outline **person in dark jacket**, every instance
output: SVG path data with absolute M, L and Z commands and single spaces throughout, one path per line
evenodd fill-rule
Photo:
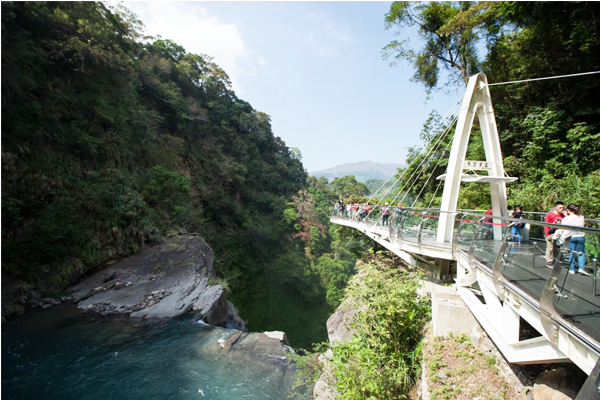
M 525 225 L 523 221 L 515 222 L 511 222 L 509 226 L 511 235 L 511 241 L 515 242 L 520 246 L 522 238 L 521 234 L 521 230 Z M 516 205 L 515 210 L 511 218 L 518 219 L 523 219 L 523 209 L 521 205 Z

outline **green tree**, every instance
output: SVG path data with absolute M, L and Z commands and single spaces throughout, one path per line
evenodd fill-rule
M 88 270 L 104 264 L 108 259 L 132 255 L 141 247 L 161 240 L 161 233 L 180 227 L 203 236 L 215 251 L 215 270 L 229 282 L 230 296 L 252 330 L 284 328 L 293 342 L 303 346 L 325 339 L 324 322 L 328 308 L 319 276 L 306 254 L 304 244 L 290 237 L 298 231 L 282 217 L 293 196 L 306 186 L 307 175 L 299 154 L 273 134 L 269 116 L 236 96 L 226 73 L 207 56 L 192 54 L 176 43 L 162 38 L 140 41 L 139 21 L 123 7 L 110 8 L 99 2 L 2 2 L 2 12 L 2 218 L 2 271 L 42 288 L 59 289 Z M 328 249 L 327 229 L 317 229 L 308 244 L 319 255 Z M 296 321 L 278 326 L 288 315 L 296 315 Z M 324 224 L 321 212 L 308 220 Z
M 416 79 L 429 90 L 438 84 L 439 63 L 449 66 L 446 60 L 435 58 L 435 51 L 464 39 L 468 43 L 474 43 L 480 38 L 487 39 L 488 53 L 483 61 L 470 63 L 484 71 L 492 83 L 571 74 L 596 70 L 600 57 L 600 4 L 592 2 L 540 2 L 444 3 L 422 4 L 394 3 L 385 18 L 390 27 L 402 27 L 417 24 L 421 35 L 426 39 L 426 45 L 420 53 L 413 52 L 404 41 L 391 44 L 388 50 L 395 51 L 398 59 L 420 60 L 425 63 L 413 63 Z M 554 200 L 577 201 L 587 207 L 587 216 L 600 215 L 593 196 L 577 190 L 563 191 L 565 187 L 574 188 L 574 183 L 590 188 L 597 177 L 600 135 L 600 105 L 597 94 L 600 81 L 593 75 L 561 79 L 554 79 L 490 87 L 507 173 L 520 179 L 508 185 L 509 203 L 521 203 L 531 210 L 545 210 Z M 423 134 L 424 148 L 411 149 L 408 159 L 417 163 L 408 169 L 406 176 L 411 176 L 418 164 L 424 160 L 425 176 L 444 172 L 448 152 L 436 151 L 431 158 L 424 158 L 432 146 L 431 135 L 439 137 L 440 131 Z M 459 203 L 461 207 L 484 208 L 489 206 L 485 185 L 466 185 Z M 467 157 L 471 159 L 483 159 L 483 147 L 475 123 Z M 420 178 L 414 186 L 419 191 L 424 188 L 421 197 L 427 205 L 437 188 Z M 469 75 L 468 69 L 453 68 L 456 72 L 447 84 L 453 84 Z M 465 36 L 456 42 L 448 39 L 458 33 Z M 458 51 L 469 52 L 469 46 L 458 47 Z M 430 119 L 424 126 L 428 132 L 432 124 Z M 450 41 L 435 44 L 445 38 Z
M 352 282 L 348 291 L 348 300 L 356 312 L 354 316 L 353 326 L 356 330 L 355 339 L 333 348 L 333 372 L 336 378 L 336 388 L 341 399 L 392 399 L 405 398 L 417 378 L 420 366 L 422 330 L 430 316 L 428 304 L 419 302 L 416 293 L 418 278 L 414 275 L 381 265 L 373 264 L 361 267 L 361 272 Z
M 413 80 L 423 84 L 428 92 L 435 88 L 439 85 L 441 66 L 448 71 L 449 79 L 446 85 L 454 86 L 467 83 L 469 77 L 480 70 L 480 63 L 477 51 L 477 43 L 484 32 L 483 23 L 490 17 L 487 11 L 489 7 L 489 2 L 432 2 L 424 3 L 404 1 L 397 1 L 392 3 L 389 12 L 385 15 L 386 29 L 394 29 L 397 35 L 401 35 L 403 29 L 407 27 L 417 27 L 419 36 L 423 39 L 425 43 L 422 49 L 417 51 L 410 46 L 409 39 L 405 36 L 393 41 L 384 47 L 384 58 L 393 58 L 395 62 L 404 60 L 410 62 L 416 71 Z
M 368 195 L 369 191 L 368 187 L 363 183 L 357 181 L 354 175 L 349 175 L 342 177 L 333 179 L 330 184 L 331 190 L 336 196 L 347 201 L 350 197 L 355 198 L 360 198 Z

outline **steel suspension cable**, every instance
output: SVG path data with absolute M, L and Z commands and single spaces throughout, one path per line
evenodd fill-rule
M 459 116 L 454 116 L 453 120 L 451 121 L 435 146 L 430 152 L 433 154 L 437 149 L 441 143 L 445 138 L 447 136 L 458 117 Z M 409 190 L 412 188 L 423 173 L 422 169 L 409 188 Z M 404 195 L 404 197 L 399 202 L 403 202 L 408 195 L 409 191 L 407 190 Z M 428 155 L 425 155 L 421 163 L 418 168 L 422 166 L 426 159 L 427 159 Z M 413 176 L 417 171 L 416 169 L 413 173 Z M 412 179 L 412 175 L 411 177 L 408 182 Z
M 411 209 L 415 205 L 420 196 L 426 187 L 428 183 L 434 174 L 436 169 L 439 165 L 442 159 L 443 158 L 439 157 L 437 162 L 431 173 L 428 177 L 425 183 L 418 194 L 417 195 L 411 206 Z M 451 142 L 450 143 L 449 141 L 444 150 L 444 152 L 446 152 L 450 146 Z M 453 121 L 452 126 L 454 123 Z M 438 187 L 439 189 L 439 184 Z M 437 189 L 436 192 L 437 194 Z
M 437 140 L 437 141 L 423 157 L 421 162 L 418 167 L 414 170 L 412 174 L 401 189 L 399 190 L 398 194 L 394 197 L 393 202 L 394 202 L 402 192 L 402 188 L 403 189 L 412 181 L 412 182 L 406 191 L 404 197 L 400 201 L 401 203 L 405 199 L 408 194 L 408 192 L 414 185 L 423 172 L 420 168 L 427 159 L 437 150 L 439 146 L 445 138 L 456 120 L 457 116 L 453 116 L 453 118 L 442 134 Z M 420 171 L 413 182 L 412 179 L 418 171 Z
M 451 106 L 444 116 L 432 129 L 437 129 L 448 117 L 448 116 L 453 114 L 457 106 L 462 100 L 463 99 L 459 99 L 453 106 Z M 385 185 L 394 175 L 393 173 L 373 194 L 367 201 L 368 204 L 375 196 Z M 391 186 L 388 190 L 383 196 L 384 199 L 386 197 L 389 192 L 401 178 L 402 176 L 396 179 L 396 180 Z M 410 165 L 404 170 L 406 171 Z
M 538 78 L 534 78 L 522 80 L 495 83 L 487 84 L 487 86 L 495 86 L 502 85 L 519 83 L 544 80 L 558 79 L 579 76 L 596 74 L 600 73 L 600 71 L 591 71 L 589 72 L 572 74 L 556 76 Z
M 427 207 L 428 209 L 432 207 L 431 206 L 439 189 L 440 188 L 443 181 L 441 179 Z
M 441 143 L 445 138 L 458 116 L 454 115 L 449 125 L 448 125 L 443 133 L 437 140 L 433 147 L 430 148 L 424 156 L 421 162 L 413 172 L 407 181 L 399 190 L 397 194 L 392 201 L 393 204 L 395 201 L 402 192 L 402 191 L 409 183 L 428 157 L 435 152 Z M 421 172 L 414 181 L 409 188 L 410 190 L 414 184 L 419 177 L 423 173 Z M 404 174 L 409 168 L 412 164 L 404 170 L 402 175 L 397 181 L 404 176 Z M 453 111 L 460 102 L 460 100 L 452 107 L 451 111 Z M 365 219 L 371 214 L 372 210 L 370 210 Z M 405 200 L 408 190 L 405 195 L 401 201 Z M 391 187 L 386 194 L 387 195 L 391 189 Z M 380 221 L 378 219 L 377 223 Z
M 446 113 L 442 119 L 436 124 L 432 130 L 436 129 L 441 126 L 444 122 L 449 116 L 454 114 L 455 110 L 459 104 L 463 101 L 460 98 Z M 406 172 L 412 164 L 412 163 L 406 167 L 402 173 L 394 182 L 387 191 L 382 197 L 382 199 L 386 197 L 396 184 L 402 179 Z M 373 210 L 370 210 L 364 218 L 365 221 L 371 213 L 375 208 L 381 201 L 380 199 L 373 208 Z M 376 193 L 384 187 L 385 183 L 375 192 Z M 374 198 L 374 195 L 369 198 L 368 203 Z M 351 218 L 353 221 L 356 217 L 355 216 Z M 392 202 L 396 200 L 396 196 Z M 417 162 L 414 159 L 413 162 Z M 388 180 L 392 177 L 392 174 Z

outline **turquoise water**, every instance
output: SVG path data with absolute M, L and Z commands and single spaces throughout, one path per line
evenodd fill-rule
M 293 366 L 280 358 L 266 353 L 258 342 L 254 343 L 251 339 L 229 351 L 218 344 L 237 331 L 205 326 L 190 318 L 171 320 L 149 324 L 135 323 L 128 319 L 93 320 L 81 315 L 72 306 L 60 306 L 47 310 L 34 310 L 2 324 L 2 396 L 6 399 L 259 399 L 285 399 L 293 386 Z

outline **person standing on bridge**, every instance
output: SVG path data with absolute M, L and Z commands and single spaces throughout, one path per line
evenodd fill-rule
M 565 229 L 558 229 L 553 235 L 556 244 L 563 244 L 567 238 L 571 238 L 569 245 L 570 254 L 569 257 L 569 274 L 575 274 L 574 261 L 575 263 L 575 254 L 578 258 L 578 273 L 589 276 L 591 275 L 585 269 L 585 236 L 584 232 Z M 568 215 L 562 219 L 562 225 L 584 227 L 585 221 L 584 217 L 581 213 L 579 205 L 569 204 L 566 209 Z
M 388 222 L 390 214 L 389 208 L 389 203 L 385 201 L 385 205 L 382 209 L 383 218 L 382 220 L 382 224 L 384 227 L 389 226 L 389 222 Z
M 546 253 L 545 251 L 546 265 L 548 267 L 553 267 L 554 263 L 554 255 L 555 245 L 551 235 L 555 232 L 550 233 L 551 228 L 548 226 L 544 226 L 544 231 L 546 243 Z M 564 203 L 560 201 L 555 202 L 553 210 L 547 213 L 544 222 L 552 224 L 561 223 L 561 221 L 564 217 Z
M 522 238 L 521 234 L 521 230 L 524 226 L 524 223 L 520 222 L 511 222 L 510 226 L 510 232 L 512 236 L 511 241 L 516 243 L 518 245 L 522 244 L 521 243 Z M 515 210 L 511 218 L 519 219 L 523 219 L 523 212 L 522 206 L 516 204 Z

